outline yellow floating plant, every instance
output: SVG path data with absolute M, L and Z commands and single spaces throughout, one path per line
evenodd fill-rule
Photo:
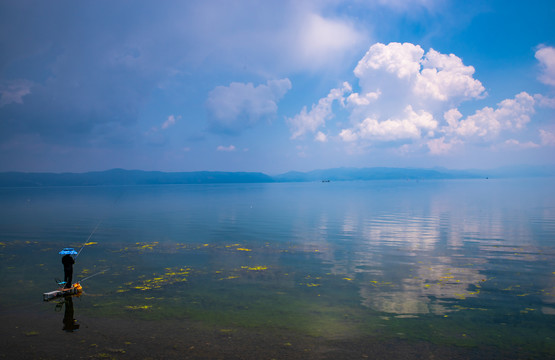
M 243 269 L 247 269 L 249 271 L 261 271 L 266 270 L 269 268 L 266 266 L 257 266 L 255 267 L 244 266 L 240 267 Z
M 127 309 L 134 310 L 146 310 L 153 307 L 150 305 L 137 305 L 135 306 L 126 306 Z
M 132 282 L 124 283 L 131 288 L 143 291 L 155 289 L 158 289 L 164 286 L 187 281 L 187 275 L 189 275 L 191 268 L 180 268 L 178 269 L 166 268 L 167 272 L 161 275 L 156 276 L 151 279 L 145 279 L 140 283 L 136 284 Z M 140 278 L 145 276 L 141 276 Z
M 137 242 L 136 245 L 140 245 L 138 247 L 138 249 L 143 250 L 147 249 L 149 250 L 153 250 L 153 248 L 160 242 L 154 241 L 156 242 L 149 243 L 145 243 Z

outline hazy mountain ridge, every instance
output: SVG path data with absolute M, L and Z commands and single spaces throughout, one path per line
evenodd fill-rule
M 105 171 L 81 173 L 32 173 L 14 172 L 0 173 L 0 187 L 29 187 L 52 186 L 84 186 L 131 185 L 185 184 L 250 183 L 273 182 L 274 180 L 269 176 L 263 173 L 247 172 L 213 172 L 209 171 L 189 172 L 168 172 L 133 170 L 114 169 Z
M 519 166 L 517 167 L 505 167 L 489 170 L 453 170 L 442 168 L 429 169 L 376 167 L 372 168 L 342 168 L 315 170 L 307 172 L 297 172 L 293 171 L 278 175 L 271 176 L 258 172 L 230 172 L 208 171 L 186 172 L 167 172 L 117 169 L 103 171 L 80 173 L 42 173 L 8 172 L 0 173 L 0 187 L 30 187 L 53 186 L 94 186 L 127 185 L 191 184 L 253 183 L 328 181 L 387 180 L 405 179 L 412 180 L 492 178 L 527 177 L 538 177 L 555 176 L 555 167 L 544 167 Z
M 364 180 L 412 179 L 443 179 L 466 178 L 478 178 L 483 176 L 480 174 L 475 174 L 464 171 L 453 171 L 445 169 L 441 170 L 429 169 L 398 168 L 377 167 L 373 168 L 341 168 L 320 170 L 316 170 L 304 173 L 300 172 L 290 172 L 273 177 L 277 181 L 285 182 L 304 181 L 316 181 L 320 180 L 341 181 Z

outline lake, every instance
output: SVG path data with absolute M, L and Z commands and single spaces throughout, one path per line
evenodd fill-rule
M 8 358 L 277 359 L 346 359 L 369 358 L 408 359 L 433 358 L 458 359 L 555 358 L 555 187 L 552 178 L 535 179 L 502 179 L 334 182 L 107 187 L 0 188 L 0 332 L 2 344 L 0 356 Z M 60 250 L 68 246 L 81 250 L 74 267 L 74 281 L 81 280 L 83 295 L 43 302 L 41 294 L 57 289 L 56 278 L 63 278 Z

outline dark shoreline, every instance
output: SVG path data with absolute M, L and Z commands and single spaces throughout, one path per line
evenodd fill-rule
M 293 334 L 275 329 L 260 331 L 253 329 L 207 327 L 203 324 L 184 320 L 154 321 L 84 317 L 79 319 L 80 329 L 73 333 L 62 331 L 63 312 L 55 313 L 26 312 L 15 314 L 4 310 L 0 315 L 0 337 L 2 341 L 0 358 L 11 359 L 183 359 L 306 359 L 310 360 L 385 359 L 504 359 L 541 358 L 541 354 L 526 354 L 516 351 L 508 352 L 493 348 L 480 349 L 438 345 L 422 341 L 412 341 L 401 339 L 381 339 L 377 337 L 369 337 L 362 339 L 329 339 Z

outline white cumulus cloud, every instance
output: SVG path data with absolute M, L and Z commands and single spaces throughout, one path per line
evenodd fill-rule
M 402 101 L 404 96 L 411 97 L 405 101 L 424 101 L 430 99 L 443 102 L 450 100 L 456 100 L 460 101 L 473 98 L 479 98 L 485 96 L 485 89 L 479 80 L 472 78 L 475 70 L 472 66 L 466 66 L 460 58 L 453 54 L 445 55 L 431 48 L 426 54 L 420 46 L 409 43 L 394 43 L 386 44 L 378 43 L 371 46 L 354 70 L 354 74 L 358 78 L 362 89 L 368 93 L 372 91 L 394 87 L 385 96 L 401 96 Z M 403 82 L 394 82 L 384 75 L 390 75 Z
M 444 101 L 455 97 L 470 98 L 478 98 L 482 96 L 485 90 L 480 81 L 473 78 L 475 70 L 472 66 L 465 66 L 460 58 L 453 54 L 445 55 L 431 49 L 422 61 L 423 69 L 417 77 L 414 87 L 414 92 L 419 95 L 425 97 L 429 97 L 437 100 Z
M 307 133 L 315 133 L 314 141 L 339 140 L 349 144 L 348 148 L 366 148 L 373 146 L 397 146 L 399 151 L 419 151 L 425 146 L 432 155 L 448 154 L 470 142 L 498 142 L 504 148 L 533 148 L 540 145 L 532 141 L 511 139 L 504 142 L 507 138 L 499 135 L 504 132 L 515 134 L 525 129 L 535 111 L 535 106 L 552 107 L 552 99 L 541 95 L 532 96 L 526 92 L 521 92 L 513 98 L 502 100 L 494 107 L 486 106 L 469 115 L 461 113 L 458 108 L 461 102 L 485 98 L 487 94 L 482 83 L 474 78 L 475 70 L 473 66 L 466 65 L 461 58 L 453 54 L 443 54 L 433 49 L 426 52 L 420 45 L 396 42 L 387 44 L 377 43 L 372 45 L 356 66 L 353 72 L 359 83 L 352 86 L 346 82 L 341 89 L 332 89 L 328 95 L 312 105 L 310 112 L 305 105 L 299 114 L 288 120 L 293 140 Z M 327 128 L 325 137 L 320 130 L 328 120 L 334 118 L 336 109 L 332 105 L 336 102 L 342 105 L 342 110 L 347 112 L 348 126 L 339 121 L 337 129 Z M 540 49 L 536 55 L 545 64 L 549 63 L 549 50 Z M 540 132 L 543 145 L 552 143 L 550 132 Z
M 393 74 L 399 78 L 409 78 L 419 72 L 420 68 L 420 60 L 425 52 L 419 45 L 415 45 L 408 43 L 391 43 L 387 45 L 378 43 L 371 46 L 363 58 L 359 62 L 354 70 L 354 74 L 360 79 L 364 79 L 370 73 L 377 71 L 384 71 L 388 73 Z
M 391 141 L 405 139 L 417 139 L 421 138 L 423 132 L 427 135 L 432 135 L 438 124 L 431 113 L 423 111 L 416 112 L 409 104 L 405 110 L 405 117 L 400 119 L 388 119 L 384 121 L 379 121 L 373 118 L 367 118 L 353 128 L 349 129 L 343 129 L 339 136 L 345 141 L 352 141 L 360 139 L 364 140 L 387 141 Z
M 358 80 L 360 91 L 354 92 L 352 86 L 346 82 L 342 89 L 332 89 L 328 95 L 313 105 L 310 111 L 305 107 L 294 117 L 288 120 L 292 133 L 292 138 L 297 138 L 308 132 L 315 132 L 334 116 L 332 105 L 336 100 L 349 111 L 349 119 L 352 126 L 339 130 L 339 138 L 347 142 L 362 140 L 367 141 L 383 141 L 412 140 L 434 136 L 434 131 L 439 125 L 433 116 L 437 111 L 470 99 L 485 97 L 485 90 L 480 81 L 473 78 L 475 70 L 472 66 L 466 66 L 461 59 L 453 54 L 446 55 L 432 49 L 426 53 L 419 45 L 393 42 L 389 44 L 376 43 L 370 47 L 353 71 Z
M 502 130 L 518 130 L 523 128 L 530 120 L 530 116 L 535 112 L 534 107 L 534 98 L 525 92 L 516 95 L 514 99 L 508 99 L 501 101 L 496 110 L 490 107 L 486 107 L 477 111 L 463 120 L 458 120 L 462 117 L 453 110 L 445 116 L 449 125 L 446 131 L 454 133 L 459 136 L 464 137 L 477 137 L 489 139 L 496 137 Z

